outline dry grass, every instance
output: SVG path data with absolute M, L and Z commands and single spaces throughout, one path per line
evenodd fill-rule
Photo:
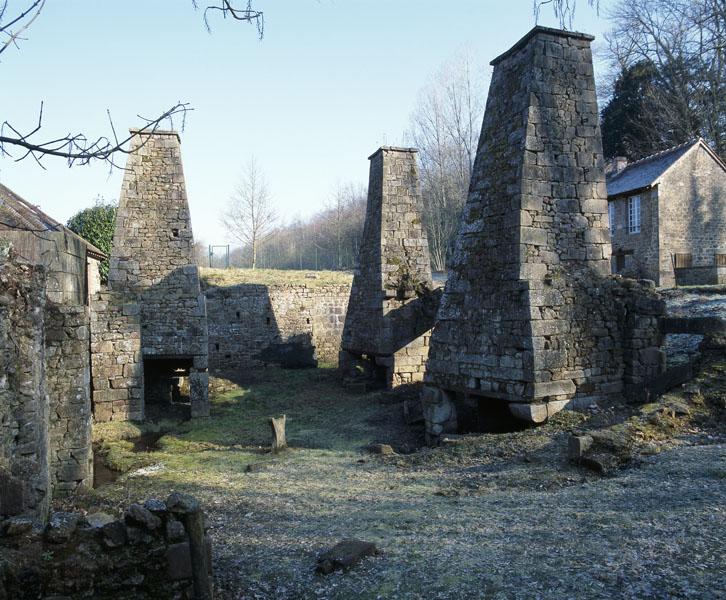
M 123 467 L 142 457 L 146 470 L 131 472 L 87 498 L 87 502 L 113 509 L 150 496 L 164 497 L 172 488 L 192 493 L 204 503 L 214 541 L 216 597 L 222 600 L 256 599 L 589 598 L 716 598 L 725 585 L 721 559 L 726 527 L 726 490 L 723 484 L 726 449 L 712 433 L 666 446 L 658 456 L 643 456 L 638 467 L 604 478 L 567 463 L 566 444 L 570 430 L 602 426 L 598 416 L 562 412 L 544 426 L 514 433 L 467 436 L 454 446 L 383 457 L 368 454 L 363 447 L 370 442 L 392 443 L 399 451 L 416 447 L 417 433 L 403 424 L 400 405 L 383 402 L 377 393 L 354 395 L 342 390 L 330 370 L 264 371 L 259 381 L 233 388 L 213 398 L 211 418 L 169 425 L 157 451 L 139 455 L 125 438 L 135 432 L 132 425 L 110 425 L 101 435 L 113 461 Z M 349 572 L 323 577 L 313 575 L 316 554 L 348 536 L 375 542 L 384 553 L 363 562 Z M 275 457 L 265 451 L 270 438 L 266 418 L 287 413 L 290 450 Z M 711 367 L 698 383 L 709 404 L 723 395 L 725 363 Z M 658 435 L 648 435 L 650 442 L 669 429 L 658 423 Z
M 203 284 L 209 287 L 219 287 L 243 284 L 252 284 L 274 286 L 299 286 L 316 287 L 336 285 L 351 285 L 353 276 L 351 272 L 339 271 L 310 271 L 288 270 L 262 269 L 219 269 L 201 268 L 200 273 Z

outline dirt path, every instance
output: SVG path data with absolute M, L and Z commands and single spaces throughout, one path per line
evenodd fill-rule
M 212 420 L 160 438 L 159 451 L 141 457 L 153 467 L 131 473 L 100 490 L 96 501 L 117 504 L 179 489 L 195 494 L 205 505 L 214 542 L 217 597 L 222 599 L 493 598 L 721 598 L 726 585 L 726 566 L 723 560 L 726 513 L 726 440 L 700 433 L 696 445 L 679 444 L 614 477 L 600 478 L 567 463 L 565 453 L 567 432 L 583 418 L 568 412 L 542 428 L 512 434 L 484 435 L 452 448 L 385 457 L 371 455 L 361 448 L 369 442 L 415 441 L 400 421 L 400 405 L 380 404 L 374 395 L 356 396 L 343 393 L 333 381 L 309 371 L 274 375 L 275 383 L 254 384 L 216 399 Z M 313 574 L 317 553 L 350 536 L 377 543 L 383 554 L 367 559 L 350 571 L 322 577 Z M 287 412 L 292 449 L 274 460 L 254 445 L 265 441 L 264 415 Z

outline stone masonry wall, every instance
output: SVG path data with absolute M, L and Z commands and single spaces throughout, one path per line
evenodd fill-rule
M 622 391 L 625 371 L 622 346 L 617 343 L 632 334 L 657 352 L 658 328 L 626 333 L 625 314 L 613 309 L 618 280 L 609 278 L 610 247 L 604 169 L 589 36 L 537 27 L 505 54 L 496 59 L 468 200 L 464 211 L 452 264 L 431 341 L 426 381 L 435 390 L 477 398 L 479 403 L 506 401 L 515 417 L 538 423 L 570 402 L 581 399 L 604 398 Z M 424 396 L 430 435 L 440 434 L 444 424 L 431 418 L 442 394 L 428 391 Z
M 205 291 L 209 324 L 209 365 L 212 370 L 233 370 L 254 368 L 266 363 L 276 363 L 292 366 L 312 365 L 316 362 L 337 363 L 350 286 L 273 286 L 242 284 L 225 287 L 207 287 Z
M 137 302 L 128 300 L 121 294 L 110 292 L 101 292 L 91 303 L 91 342 L 93 417 L 96 422 L 127 420 L 142 420 L 144 415 L 143 380 L 143 369 L 141 347 L 140 309 Z
M 726 254 L 726 171 L 708 153 L 701 145 L 697 144 L 664 174 L 658 186 L 659 206 L 659 249 L 660 257 L 658 285 L 671 288 L 675 283 L 672 255 L 676 253 L 692 254 L 694 268 L 709 267 L 714 270 L 704 269 L 704 277 L 713 279 L 715 270 L 715 254 Z
M 623 197 L 610 200 L 615 215 L 614 230 L 611 240 L 613 256 L 611 264 L 612 271 L 631 277 L 650 279 L 658 283 L 659 277 L 659 220 L 658 215 L 659 207 L 658 187 L 639 193 L 641 206 L 641 233 L 629 233 L 628 226 L 628 197 Z M 624 253 L 624 269 L 616 271 L 616 253 Z
M 363 356 L 385 372 L 386 386 L 422 381 L 425 361 L 428 353 L 428 333 L 434 321 L 410 324 L 410 319 L 420 313 L 400 310 L 410 303 L 418 301 L 432 291 L 432 282 L 427 237 L 421 221 L 421 195 L 415 149 L 382 147 L 370 157 L 370 174 L 366 218 L 358 263 L 351 290 L 341 348 L 341 369 L 348 375 L 355 373 L 354 365 Z
M 20 262 L 9 256 L 7 244 L 0 248 L 0 517 L 23 515 L 41 521 L 45 520 L 49 508 L 50 486 L 48 432 L 48 397 L 45 386 L 44 310 L 46 294 L 46 272 L 43 267 Z
M 61 305 L 48 302 L 46 307 L 45 330 L 45 346 L 47 389 L 49 398 L 50 472 L 54 495 L 63 495 L 73 492 L 80 486 L 91 486 L 93 477 L 91 425 L 90 370 L 90 312 L 87 306 L 71 305 Z

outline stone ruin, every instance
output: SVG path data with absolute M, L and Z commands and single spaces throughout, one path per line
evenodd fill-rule
M 191 417 L 208 416 L 208 335 L 205 299 L 201 292 L 197 267 L 193 263 L 193 237 L 181 158 L 179 134 L 172 131 L 145 132 L 132 130 L 133 138 L 122 186 L 109 270 L 109 292 L 99 297 L 95 305 L 94 327 L 94 403 L 96 420 L 126 419 L 142 419 L 151 406 L 158 404 L 163 412 L 188 395 Z
M 370 156 L 370 171 L 366 217 L 357 268 L 353 280 L 342 339 L 339 365 L 344 377 L 354 378 L 360 373 L 363 378 L 389 388 L 422 381 L 436 302 L 431 300 L 432 282 L 427 236 L 421 220 L 421 194 L 415 149 L 383 146 Z
M 665 367 L 657 318 L 665 309 L 649 285 L 610 276 L 607 195 L 590 45 L 591 35 L 537 27 L 493 62 L 494 70 L 469 193 L 457 239 L 454 256 L 432 336 L 422 401 L 428 436 L 433 442 L 444 432 L 489 429 L 498 419 L 512 416 L 528 422 L 541 422 L 568 405 L 588 405 L 622 393 L 625 386 L 659 374 Z

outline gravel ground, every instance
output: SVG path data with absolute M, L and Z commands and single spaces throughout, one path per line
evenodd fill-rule
M 725 598 L 726 568 L 723 558 L 726 524 L 726 441 L 722 427 L 705 431 L 691 425 L 683 437 L 660 445 L 658 454 L 640 457 L 633 467 L 605 479 L 566 461 L 567 433 L 592 423 L 617 421 L 617 412 L 587 415 L 564 411 L 543 426 L 514 433 L 469 436 L 447 448 L 415 450 L 417 435 L 402 424 L 401 407 L 372 394 L 354 395 L 341 391 L 334 378 L 313 371 L 271 372 L 269 383 L 245 386 L 213 400 L 213 418 L 187 423 L 184 430 L 162 436 L 159 451 L 143 455 L 145 466 L 98 490 L 91 502 L 116 508 L 151 496 L 164 497 L 172 488 L 194 494 L 204 504 L 213 541 L 217 599 L 274 599 L 665 598 Z M 314 575 L 317 554 L 348 537 L 374 542 L 382 552 L 347 571 L 325 576 Z M 274 458 L 253 445 L 269 436 L 263 416 L 286 411 L 291 449 Z M 391 442 L 402 453 L 389 456 L 372 455 L 363 448 L 369 442 Z M 134 457 L 127 442 L 125 459 Z

